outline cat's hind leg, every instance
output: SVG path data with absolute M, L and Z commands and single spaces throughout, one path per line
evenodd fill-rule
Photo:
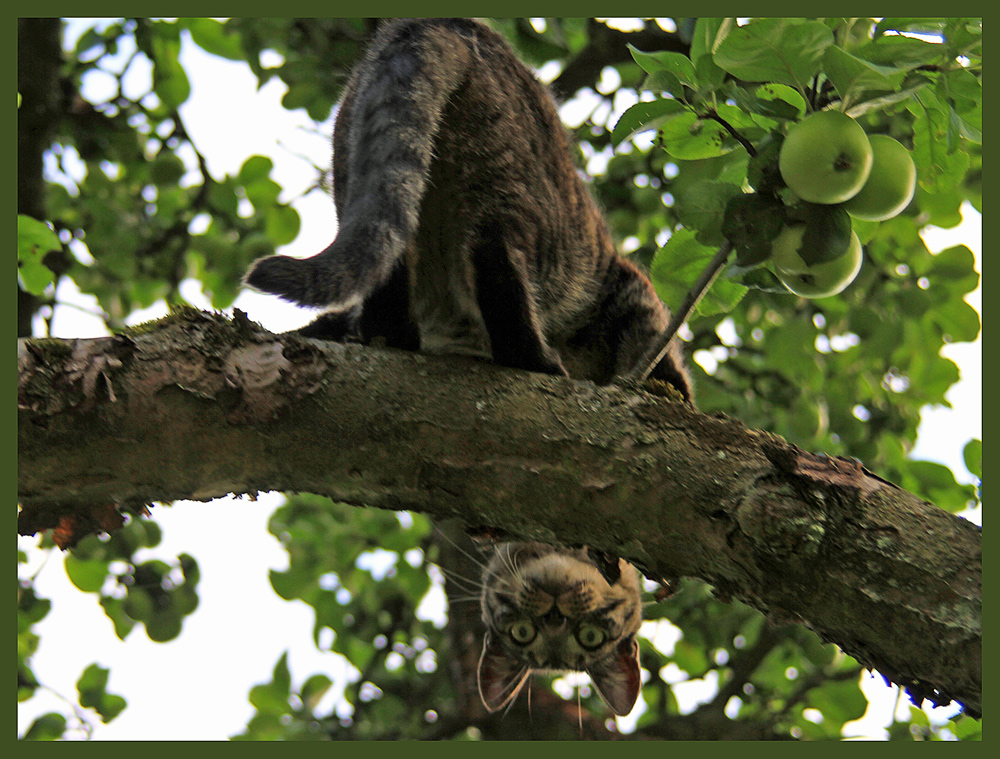
M 556 350 L 549 345 L 542 331 L 541 324 L 531 292 L 523 254 L 505 244 L 499 224 L 489 224 L 480 227 L 471 255 L 476 281 L 477 300 L 490 340 L 494 362 L 508 367 L 564 376 L 568 374 Z
M 416 351 L 420 346 L 418 330 L 412 319 L 409 308 L 408 272 L 405 265 L 399 265 L 387 281 L 379 287 L 361 304 L 345 310 L 327 312 L 295 332 L 306 337 L 343 342 L 355 342 L 368 344 L 375 340 L 382 339 L 387 347 Z

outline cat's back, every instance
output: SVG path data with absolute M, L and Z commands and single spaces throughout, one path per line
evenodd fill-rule
M 385 173 L 397 172 L 406 181 L 406 167 L 416 164 L 425 151 L 427 180 L 418 219 L 417 245 L 427 260 L 433 259 L 435 246 L 455 246 L 482 235 L 484 222 L 501 227 L 508 246 L 523 255 L 537 289 L 537 302 L 550 337 L 576 330 L 589 312 L 608 263 L 616 256 L 607 226 L 579 172 L 570 141 L 552 97 L 499 33 L 475 19 L 396 19 L 382 25 L 347 89 L 335 131 L 334 169 L 338 205 L 350 202 L 352 175 L 363 175 L 376 165 Z M 418 113 L 407 123 L 405 139 L 385 139 L 400 126 L 393 123 L 395 113 Z M 364 156 L 367 167 L 347 165 L 352 156 Z M 439 99 L 441 92 L 449 93 L 442 108 Z M 419 113 L 436 114 L 421 121 Z
M 387 22 L 378 31 L 361 64 L 357 67 L 341 106 L 335 133 L 335 173 L 340 158 L 363 151 L 373 165 L 389 166 L 405 158 L 406 146 L 431 145 L 431 170 L 440 181 L 429 184 L 427 194 L 445 186 L 478 205 L 503 205 L 515 211 L 532 207 L 543 223 L 594 213 L 572 157 L 571 146 L 551 95 L 499 34 L 484 23 L 470 19 L 446 18 L 442 19 L 400 19 Z M 427 143 L 410 134 L 410 140 L 383 140 L 396 114 L 407 112 L 436 113 L 441 92 L 449 93 L 440 118 L 412 121 L 411 130 L 423 128 Z M 374 122 L 379 125 L 362 133 L 355 124 Z M 345 170 L 335 181 L 348 183 L 352 180 Z

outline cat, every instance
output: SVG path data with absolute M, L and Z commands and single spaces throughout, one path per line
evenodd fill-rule
M 478 21 L 451 18 L 396 20 L 382 24 L 348 82 L 335 121 L 332 175 L 339 230 L 333 243 L 307 260 L 276 255 L 256 261 L 246 276 L 246 285 L 302 305 L 330 309 L 297 332 L 308 337 L 379 344 L 402 349 L 476 356 L 504 366 L 606 384 L 633 368 L 669 323 L 669 313 L 640 269 L 617 253 L 606 222 L 579 173 L 553 99 L 498 33 Z M 636 632 L 641 621 L 638 571 L 617 557 L 610 572 L 583 549 L 567 549 L 536 543 L 506 543 L 496 549 L 485 576 L 481 610 L 488 627 L 479 667 L 480 694 L 488 711 L 499 709 L 514 698 L 532 670 L 578 670 L 589 672 L 599 694 L 616 714 L 628 714 L 636 700 L 640 684 Z M 676 343 L 649 375 L 676 388 L 687 402 L 693 402 L 689 376 Z
M 633 367 L 670 320 L 646 275 L 615 251 L 608 226 L 578 171 L 553 99 L 497 32 L 472 19 L 397 19 L 381 26 L 347 84 L 335 122 L 332 176 L 339 229 L 335 240 L 322 252 L 306 260 L 277 255 L 255 261 L 244 280 L 249 286 L 299 304 L 331 309 L 298 332 L 305 336 L 368 343 L 379 340 L 389 347 L 477 356 L 505 366 L 607 384 Z M 650 375 L 677 388 L 685 399 L 692 400 L 690 379 L 676 343 Z
M 488 711 L 498 710 L 513 700 L 533 672 L 579 671 L 588 673 L 599 696 L 616 715 L 626 716 L 633 708 L 641 686 L 637 634 L 641 621 L 640 582 L 638 573 L 632 565 L 619 558 L 610 577 L 600 571 L 585 548 L 572 549 L 533 542 L 513 542 L 496 546 L 482 578 L 481 613 L 487 629 L 478 668 L 479 695 Z

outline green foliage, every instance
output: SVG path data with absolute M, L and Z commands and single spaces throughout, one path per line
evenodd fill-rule
M 634 45 L 597 67 L 618 74 L 615 87 L 590 82 L 602 102 L 576 132 L 613 231 L 650 271 L 660 297 L 675 308 L 725 239 L 737 252 L 688 321 L 699 408 L 724 412 L 811 450 L 859 458 L 873 471 L 952 512 L 978 502 L 980 489 L 958 484 L 948 467 L 910 459 L 922 406 L 942 405 L 959 372 L 940 348 L 978 336 L 980 319 L 963 298 L 979 284 L 972 254 L 964 245 L 932 254 L 918 233 L 925 225 L 955 226 L 965 201 L 982 211 L 982 27 L 978 19 L 756 19 L 740 27 L 734 19 L 677 19 L 669 51 Z M 53 125 L 44 219 L 18 218 L 19 284 L 50 304 L 49 285 L 64 276 L 97 298 L 109 327 L 119 329 L 130 313 L 160 300 L 180 302 L 179 282 L 193 277 L 218 309 L 231 305 L 248 264 L 296 238 L 300 220 L 274 179 L 271 158 L 251 155 L 233 176 L 212 176 L 178 109 L 188 100 L 192 76 L 182 61 L 185 39 L 226 60 L 246 62 L 262 85 L 276 77 L 287 86 L 284 107 L 305 109 L 314 121 L 327 119 L 372 27 L 360 19 L 201 19 L 113 21 L 87 31 L 62 62 L 69 104 Z M 427 609 L 444 594 L 436 563 L 452 570 L 426 518 L 347 506 L 297 494 L 273 515 L 270 528 L 289 554 L 288 569 L 270 574 L 277 595 L 313 607 L 315 645 L 351 664 L 351 681 L 339 684 L 320 672 L 301 679 L 283 654 L 268 681 L 248 694 L 255 713 L 238 739 L 280 739 L 474 737 L 456 690 L 456 640 Z M 647 604 L 646 618 L 676 627 L 677 641 L 663 650 L 641 638 L 645 711 L 636 730 L 656 737 L 672 719 L 724 714 L 731 723 L 762 726 L 768 736 L 833 741 L 865 708 L 859 664 L 801 626 L 778 626 L 747 606 L 718 599 L 704 583 L 684 580 L 669 598 Z M 920 184 L 911 206 L 889 222 L 852 224 L 865 247 L 865 263 L 853 285 L 836 297 L 808 301 L 789 294 L 766 267 L 771 243 L 785 221 L 812 212 L 791 200 L 776 165 L 788 127 L 822 107 L 844 110 L 872 134 L 890 135 L 912 150 Z M 197 605 L 198 565 L 186 554 L 166 562 L 147 553 L 161 542 L 155 522 L 135 520 L 109 539 L 87 538 L 65 560 L 66 573 L 79 590 L 96 594 L 122 640 L 139 624 L 154 641 L 172 640 Z M 555 60 L 565 68 L 608 48 L 604 25 L 587 19 L 548 19 L 542 32 L 524 20 L 498 19 L 493 22 L 533 65 Z M 39 642 L 34 627 L 50 610 L 27 579 L 18 587 L 18 699 L 29 700 L 40 688 L 31 667 Z M 889 726 L 892 738 L 979 740 L 982 723 L 962 716 L 940 727 L 915 708 L 908 719 Z M 79 679 L 78 702 L 108 721 L 120 712 L 125 700 L 106 692 L 108 672 L 93 664 Z M 716 678 L 724 701 L 679 714 L 684 684 Z M 38 717 L 22 738 L 57 740 L 79 723 L 77 716 L 51 712 Z M 844 220 L 818 214 L 810 234 L 821 257 L 829 241 Z M 114 83 L 115 95 L 92 103 L 81 95 L 83 81 L 96 73 Z M 969 471 L 981 478 L 981 441 L 973 440 L 963 451 Z M 585 713 L 605 719 L 606 711 L 592 692 L 579 701 Z M 447 584 L 447 615 L 457 617 L 466 601 Z M 123 81 L 144 62 L 151 72 L 143 88 Z
M 196 559 L 186 554 L 180 554 L 174 562 L 157 559 L 139 560 L 134 556 L 138 550 L 156 547 L 161 541 L 161 531 L 154 521 L 133 519 L 123 528 L 104 538 L 94 535 L 87 537 L 65 557 L 65 570 L 71 582 L 81 591 L 97 593 L 102 607 L 114 624 L 116 635 L 124 640 L 137 623 L 142 624 L 151 640 L 162 642 L 174 639 L 180 634 L 184 617 L 194 612 L 198 604 L 197 587 L 200 576 Z
M 19 582 L 18 586 L 17 627 L 18 701 L 25 701 L 34 696 L 39 684 L 31 668 L 31 660 L 38 648 L 39 636 L 31 629 L 51 611 L 51 601 L 37 596 L 31 584 L 27 582 Z M 24 560 L 19 557 L 19 564 Z
M 687 289 L 678 284 L 675 278 L 685 278 L 692 273 L 696 276 L 703 270 L 716 251 L 699 243 L 691 231 L 684 229 L 674 234 L 657 254 L 653 262 L 651 270 L 658 295 L 667 302 L 680 302 Z M 724 281 L 711 289 L 698 305 L 697 313 L 706 316 L 728 313 L 742 297 L 747 288 L 733 281 Z
M 278 196 L 282 189 L 259 170 L 264 157 L 251 157 L 252 170 L 219 178 L 209 173 L 205 158 L 189 139 L 179 108 L 190 96 L 190 82 L 179 58 L 184 31 L 207 50 L 231 58 L 242 58 L 241 38 L 225 25 L 208 19 L 174 20 L 132 19 L 87 31 L 67 56 L 68 84 L 79 88 L 86 77 L 98 72 L 113 81 L 118 94 L 105 102 L 81 102 L 56 127 L 52 155 L 60 181 L 47 184 L 45 201 L 49 220 L 62 236 L 71 255 L 67 275 L 83 292 L 95 295 L 110 329 L 120 329 L 129 313 L 162 299 L 181 304 L 180 283 L 186 277 L 197 278 L 216 309 L 230 306 L 237 294 L 241 275 L 252 260 L 295 238 L 299 225 L 298 213 Z M 133 93 L 137 59 L 147 62 L 152 71 L 146 90 Z M 41 274 L 32 269 L 29 289 L 38 290 Z
M 37 717 L 22 737 L 23 740 L 38 741 L 52 741 L 61 739 L 66 731 L 67 723 L 67 718 L 62 714 L 55 712 L 50 712 Z
M 424 715 L 429 709 L 440 713 L 457 708 L 446 680 L 437 675 L 437 661 L 449 644 L 439 625 L 418 610 L 432 588 L 430 524 L 422 515 L 400 515 L 379 510 L 359 510 L 314 496 L 295 495 L 271 517 L 270 529 L 290 553 L 288 570 L 271 572 L 272 585 L 281 598 L 302 600 L 315 609 L 314 639 L 318 647 L 332 633 L 328 651 L 345 657 L 357 670 L 357 678 L 347 686 L 337 715 L 316 714 L 315 709 L 331 683 L 324 675 L 314 675 L 293 693 L 285 659 L 280 660 L 270 683 L 253 687 L 250 698 L 257 711 L 240 738 L 254 740 L 273 737 L 276 729 L 282 736 L 353 738 L 419 738 L 428 725 Z
M 18 243 L 17 249 L 19 285 L 27 291 L 37 295 L 42 294 L 47 286 L 53 282 L 54 274 L 43 262 L 45 255 L 53 251 L 60 250 L 61 246 L 57 236 L 45 223 L 24 215 L 18 215 L 17 221 Z
M 77 684 L 80 706 L 96 709 L 104 722 L 110 722 L 126 707 L 126 700 L 120 696 L 107 693 L 106 689 L 109 674 L 109 670 L 92 663 L 82 674 Z
M 17 631 L 18 680 L 18 702 L 28 701 L 40 690 L 49 690 L 39 683 L 31 669 L 31 660 L 38 648 L 39 636 L 31 629 L 48 615 L 51 608 L 51 601 L 38 597 L 30 580 L 25 579 L 18 582 Z M 78 701 L 80 707 L 94 710 L 102 722 L 109 723 L 125 709 L 127 702 L 123 697 L 107 692 L 108 670 L 93 664 L 84 670 L 77 683 Z M 37 717 L 20 738 L 24 740 L 41 741 L 62 739 L 72 730 L 82 730 L 86 735 L 92 731 L 92 726 L 78 709 L 75 714 L 69 717 L 59 712 L 48 712 Z M 19 551 L 18 561 L 19 565 L 26 561 L 26 555 Z M 72 703 L 68 697 L 62 695 L 63 700 Z
M 938 43 L 898 37 L 892 27 L 860 19 L 818 21 L 770 18 L 754 20 L 740 27 L 720 20 L 698 19 L 693 36 L 699 43 L 688 57 L 675 53 L 645 53 L 632 48 L 632 56 L 648 75 L 642 87 L 661 97 L 637 103 L 624 113 L 610 135 L 612 144 L 619 145 L 642 130 L 656 129 L 658 144 L 672 157 L 686 162 L 716 158 L 728 165 L 750 160 L 749 171 L 729 171 L 725 180 L 733 184 L 725 204 L 726 191 L 702 183 L 678 196 L 679 221 L 705 244 L 716 241 L 722 228 L 740 252 L 730 274 L 752 287 L 770 288 L 774 281 L 747 270 L 766 262 L 774 229 L 760 230 L 759 218 L 741 195 L 751 187 L 772 207 L 779 194 L 786 205 L 793 202 L 772 167 L 782 132 L 801 119 L 803 113 L 834 107 L 860 119 L 871 133 L 888 133 L 912 148 L 922 189 L 911 215 L 932 214 L 934 224 L 952 226 L 961 201 L 981 195 L 962 190 L 981 140 L 981 45 L 969 19 L 942 20 L 935 31 L 942 36 Z M 783 215 L 808 221 L 808 231 L 804 243 L 813 262 L 829 261 L 847 249 L 851 222 L 840 208 L 836 221 L 825 212 L 817 219 L 815 207 L 798 206 Z M 665 264 L 661 270 L 671 272 L 671 289 L 689 290 L 696 276 L 679 256 L 677 270 Z M 955 60 L 959 54 L 970 60 L 967 67 Z M 713 173 L 722 174 L 723 166 L 713 166 Z

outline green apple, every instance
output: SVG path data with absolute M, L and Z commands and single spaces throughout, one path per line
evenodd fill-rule
M 862 247 L 859 239 L 853 231 L 846 252 L 835 259 L 811 265 L 805 262 L 799 252 L 806 225 L 785 226 L 772 243 L 771 266 L 778 279 L 792 292 L 805 298 L 821 298 L 837 294 L 846 288 L 857 276 L 862 264 Z
M 874 135 L 869 138 L 873 154 L 873 165 L 868 178 L 861 190 L 844 204 L 845 209 L 856 218 L 868 221 L 883 221 L 898 215 L 911 201 L 915 192 L 917 176 L 915 164 L 908 150 L 893 138 L 883 135 Z
M 872 149 L 867 136 L 862 128 L 854 119 L 839 111 L 821 111 L 810 115 L 791 127 L 782 145 L 779 155 L 779 170 L 785 183 L 797 197 L 808 202 L 820 204 L 840 204 L 851 198 L 862 189 L 870 173 L 873 161 Z

